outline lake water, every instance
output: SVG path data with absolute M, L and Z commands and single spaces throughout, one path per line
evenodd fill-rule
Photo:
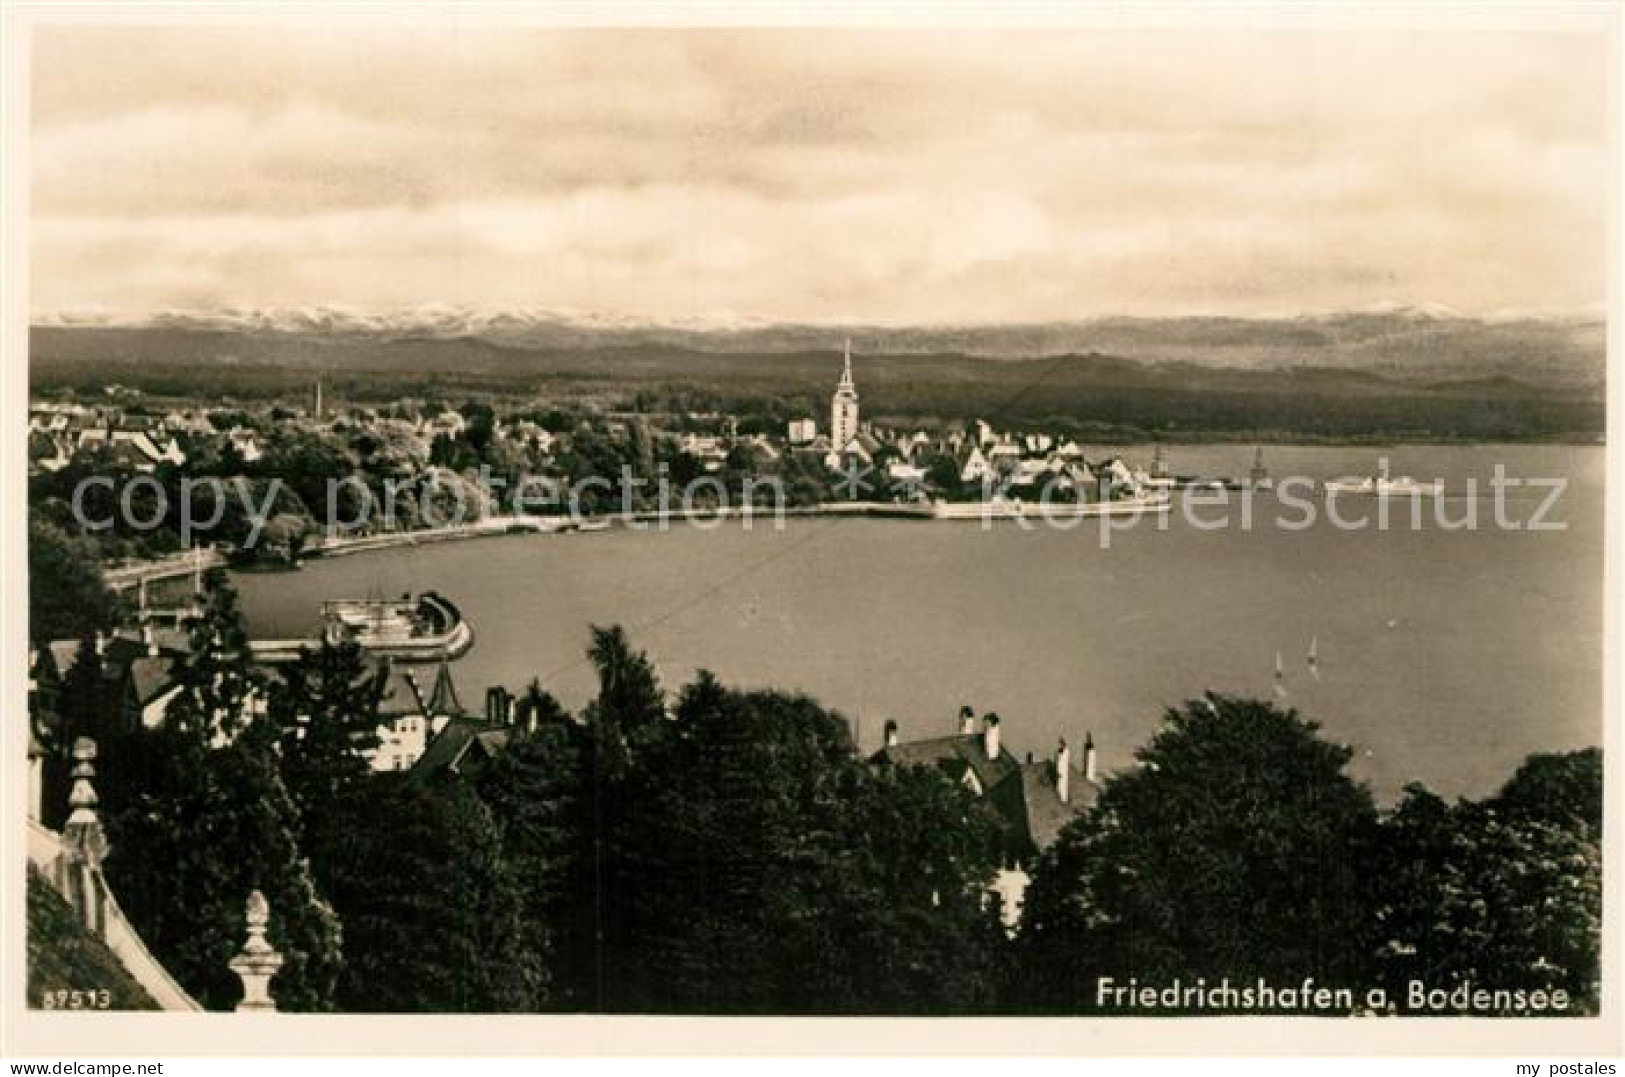
M 298 573 L 238 577 L 253 635 L 287 635 L 312 628 L 321 600 L 436 589 L 456 601 L 475 625 L 477 644 L 453 669 L 465 706 L 478 709 L 489 683 L 518 689 L 533 676 L 575 708 L 593 693 L 593 672 L 583 658 L 590 624 L 623 624 L 673 689 L 703 667 L 732 684 L 804 690 L 853 719 L 866 749 L 877 746 L 885 719 L 896 718 L 906 739 L 949 732 L 961 703 L 1002 715 L 1007 745 L 1044 756 L 1062 734 L 1075 742 L 1092 731 L 1105 770 L 1128 765 L 1167 707 L 1207 690 L 1272 697 L 1277 651 L 1284 657 L 1283 698 L 1357 751 L 1356 771 L 1385 800 L 1413 779 L 1449 795 L 1493 792 L 1526 754 L 1601 744 L 1604 449 L 1572 446 L 1404 447 L 1381 449 L 1270 447 L 1264 455 L 1272 473 L 1321 479 L 1370 472 L 1383 454 L 1396 473 L 1447 481 L 1446 511 L 1459 519 L 1468 478 L 1486 482 L 1499 462 L 1514 476 L 1563 477 L 1569 485 L 1548 518 L 1567 525 L 1560 533 L 1497 530 L 1485 502 L 1479 530 L 1445 530 L 1427 519 L 1413 531 L 1407 502 L 1389 502 L 1399 528 L 1344 531 L 1322 518 L 1309 530 L 1281 531 L 1265 521 L 1303 518 L 1268 498 L 1254 501 L 1254 523 L 1204 531 L 1176 512 L 1161 526 L 1147 518 L 1102 546 L 1096 520 L 1074 530 L 899 520 L 816 518 L 703 528 L 679 523 L 667 532 L 508 536 L 401 549 L 312 563 Z M 1250 446 L 1169 447 L 1166 463 L 1176 473 L 1245 475 Z M 1545 491 L 1510 494 L 1511 515 L 1527 520 Z M 1376 501 L 1355 499 L 1346 515 L 1375 513 Z M 1318 671 L 1306 662 L 1311 639 L 1318 641 Z

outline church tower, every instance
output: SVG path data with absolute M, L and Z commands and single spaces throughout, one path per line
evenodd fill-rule
M 859 427 L 858 395 L 853 378 L 851 363 L 850 338 L 845 345 L 843 373 L 837 388 L 832 397 L 830 439 L 832 451 L 840 451 L 857 436 Z

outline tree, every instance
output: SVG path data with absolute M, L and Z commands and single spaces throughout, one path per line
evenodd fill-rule
M 329 857 L 323 853 L 328 841 L 333 808 L 338 799 L 370 775 L 367 753 L 379 744 L 377 713 L 386 671 L 370 669 L 360 645 L 351 639 L 333 640 L 324 638 L 317 648 L 302 648 L 297 660 L 282 667 L 280 680 L 271 687 L 268 713 L 278 733 L 283 775 L 303 818 L 305 844 L 324 876 Z
M 317 1012 L 331 1009 L 341 964 L 340 923 L 332 907 L 319 896 L 310 864 L 301 849 L 301 816 L 277 769 L 275 730 L 261 718 L 228 745 L 211 753 L 208 761 L 211 780 L 209 811 L 214 846 L 227 868 L 228 892 L 223 895 L 229 930 L 241 946 L 243 903 L 251 891 L 260 890 L 268 899 L 272 915 L 268 935 L 284 962 L 270 985 L 280 1011 Z M 232 1006 L 241 995 L 234 973 L 228 988 L 211 995 Z
M 934 489 L 944 492 L 952 492 L 960 486 L 961 467 L 951 454 L 939 453 L 932 456 L 926 466 L 926 482 Z
M 538 985 L 538 1003 L 550 1010 L 576 1012 L 597 1008 L 599 998 L 596 977 L 598 955 L 595 836 L 588 786 L 591 780 L 584 730 L 571 721 L 545 721 L 519 736 L 478 776 L 476 788 L 498 823 L 504 856 L 522 894 L 525 948 L 538 958 L 544 973 Z
M 533 679 L 515 703 L 516 723 L 525 728 L 533 730 L 545 725 L 570 721 L 570 716 L 556 698 L 543 688 L 538 677 Z
M 205 576 L 205 599 L 202 611 L 187 622 L 189 638 L 188 654 L 179 664 L 175 678 L 178 690 L 165 712 L 163 723 L 205 743 L 233 737 L 248 723 L 251 709 L 262 692 L 261 678 L 252 665 L 247 638 L 241 622 L 237 593 L 222 570 L 214 569 Z
M 458 778 L 425 786 L 391 774 L 377 777 L 347 796 L 338 808 L 331 897 L 345 926 L 345 966 L 338 993 L 345 1011 L 451 1013 L 521 1012 L 536 1009 L 542 986 L 538 956 L 528 950 L 518 883 L 505 860 L 497 822 L 470 786 Z
M 1410 979 L 1444 990 L 1465 982 L 1498 989 L 1565 990 L 1581 1012 L 1597 1012 L 1600 972 L 1601 852 L 1597 836 L 1581 818 L 1567 815 L 1550 822 L 1502 807 L 1505 795 L 1480 804 L 1464 801 L 1452 806 L 1419 785 L 1411 785 L 1397 809 L 1383 823 L 1381 839 L 1369 863 L 1370 901 L 1377 928 L 1376 958 L 1390 997 L 1399 998 Z M 1536 756 L 1519 771 L 1509 790 L 1558 770 L 1555 756 Z M 1585 766 L 1584 752 L 1567 761 Z
M 991 1007 L 1004 936 L 985 894 L 995 862 L 998 830 L 969 794 L 933 770 L 880 773 L 855 758 L 846 722 L 803 696 L 729 690 L 704 673 L 682 691 L 672 720 L 652 727 L 614 789 L 613 811 L 605 814 L 601 877 L 605 1009 L 639 1012 L 802 1013 L 963 1012 Z
M 95 543 L 83 537 L 78 537 L 31 514 L 28 529 L 29 638 L 39 643 L 62 639 L 79 639 L 112 628 L 118 601 L 103 581 L 100 560 Z
M 1569 753 L 1532 755 L 1526 759 L 1492 803 L 1499 810 L 1517 819 L 1548 823 L 1601 839 L 1603 811 L 1602 758 L 1600 749 L 1593 747 Z
M 176 727 L 138 731 L 120 742 L 121 767 L 101 784 L 111 851 L 105 868 L 123 909 L 159 961 L 208 1009 L 231 1009 L 241 996 L 241 984 L 227 966 L 244 940 L 243 904 L 253 889 L 263 890 L 272 908 L 271 942 L 283 951 L 285 963 L 272 985 L 280 1008 L 291 1010 L 330 1009 L 340 957 L 338 924 L 331 908 L 319 899 L 298 844 L 298 816 L 274 766 L 270 732 L 258 723 L 231 743 L 211 750 L 194 731 Z
M 1351 750 L 1318 737 L 1317 726 L 1270 704 L 1211 695 L 1167 713 L 1163 727 L 1138 754 L 1140 769 L 1110 779 L 1092 810 L 1069 825 L 1036 865 L 1019 937 L 1033 1007 L 1073 1012 L 1093 1007 L 1096 977 L 1194 983 L 1198 978 L 1292 982 L 1309 975 L 1323 983 L 1358 983 L 1365 966 L 1365 916 L 1357 854 L 1374 828 L 1375 814 L 1369 792 L 1346 775 Z
M 593 627 L 588 655 L 598 672 L 599 694 L 586 710 L 586 721 L 593 734 L 597 761 L 610 775 L 626 767 L 632 743 L 654 728 L 665 717 L 665 701 L 654 667 L 642 651 L 634 652 L 622 628 L 618 625 L 607 628 Z

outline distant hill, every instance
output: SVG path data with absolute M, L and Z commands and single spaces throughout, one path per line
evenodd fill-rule
M 539 371 L 555 366 L 561 356 L 590 354 L 673 364 L 682 356 L 735 355 L 773 363 L 779 356 L 836 351 L 847 336 L 862 356 L 938 356 L 1014 360 L 1093 354 L 1149 362 L 1179 361 L 1197 366 L 1260 370 L 1339 369 L 1427 384 L 1508 378 L 1525 385 L 1554 388 L 1601 387 L 1605 373 L 1605 325 L 1601 318 L 1532 316 L 1473 318 L 1434 309 L 1398 308 L 1277 318 L 1188 317 L 1166 318 L 1117 317 L 1018 325 L 943 327 L 838 326 L 752 322 L 684 325 L 528 311 L 482 312 L 437 308 L 374 315 L 331 309 L 156 314 L 133 324 L 63 318 L 38 320 L 31 338 L 36 360 L 132 358 L 198 362 L 259 362 L 381 369 L 432 362 L 445 371 L 529 364 Z
M 1550 350 L 1519 352 L 1475 352 L 1462 336 L 1434 327 L 1442 343 L 1399 373 L 1399 344 L 1381 345 L 1376 330 L 1337 320 L 1332 328 L 1298 324 L 1299 346 L 1287 347 L 1288 330 L 1248 323 L 1160 322 L 1162 343 L 1151 349 L 1152 323 L 1119 321 L 1095 330 L 1129 352 L 1137 333 L 1147 353 L 1141 357 L 1090 351 L 1036 354 L 1024 360 L 979 354 L 977 343 L 1014 347 L 1016 328 L 967 330 L 975 339 L 947 340 L 943 329 L 869 340 L 853 329 L 864 414 L 903 421 L 984 417 L 1110 441 L 1165 437 L 1252 440 L 1595 440 L 1604 430 L 1601 361 L 1584 360 L 1575 341 L 1551 328 Z M 577 342 L 533 343 L 540 330 L 488 329 L 481 335 L 458 335 L 450 326 L 275 328 L 255 323 L 232 328 L 190 322 L 136 327 L 38 326 L 31 331 L 31 381 L 37 390 L 69 388 L 90 393 L 115 382 L 167 398 L 303 401 L 318 370 L 335 400 L 378 405 L 410 396 L 456 402 L 481 394 L 540 401 L 588 400 L 614 407 L 723 411 L 762 415 L 824 414 L 839 367 L 840 330 L 808 328 L 809 345 L 798 348 L 793 329 L 727 331 L 758 334 L 754 350 L 720 330 L 575 330 Z M 962 347 L 940 351 L 908 350 L 933 340 Z M 1421 318 L 1406 347 L 1428 333 Z

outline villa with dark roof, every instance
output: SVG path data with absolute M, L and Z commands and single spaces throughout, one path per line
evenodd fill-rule
M 1005 863 L 993 888 L 1001 902 L 1004 920 L 1012 929 L 1018 919 L 1032 861 L 1057 837 L 1063 827 L 1094 804 L 1101 790 L 1097 773 L 1097 754 L 1091 736 L 1086 736 L 1079 766 L 1066 740 L 1061 741 L 1053 758 L 1019 760 L 1003 743 L 999 716 L 988 713 L 979 723 L 969 708 L 963 709 L 960 733 L 904 743 L 899 741 L 897 722 L 887 722 L 884 746 L 870 757 L 870 762 L 879 767 L 934 766 L 990 805 L 1006 826 Z

